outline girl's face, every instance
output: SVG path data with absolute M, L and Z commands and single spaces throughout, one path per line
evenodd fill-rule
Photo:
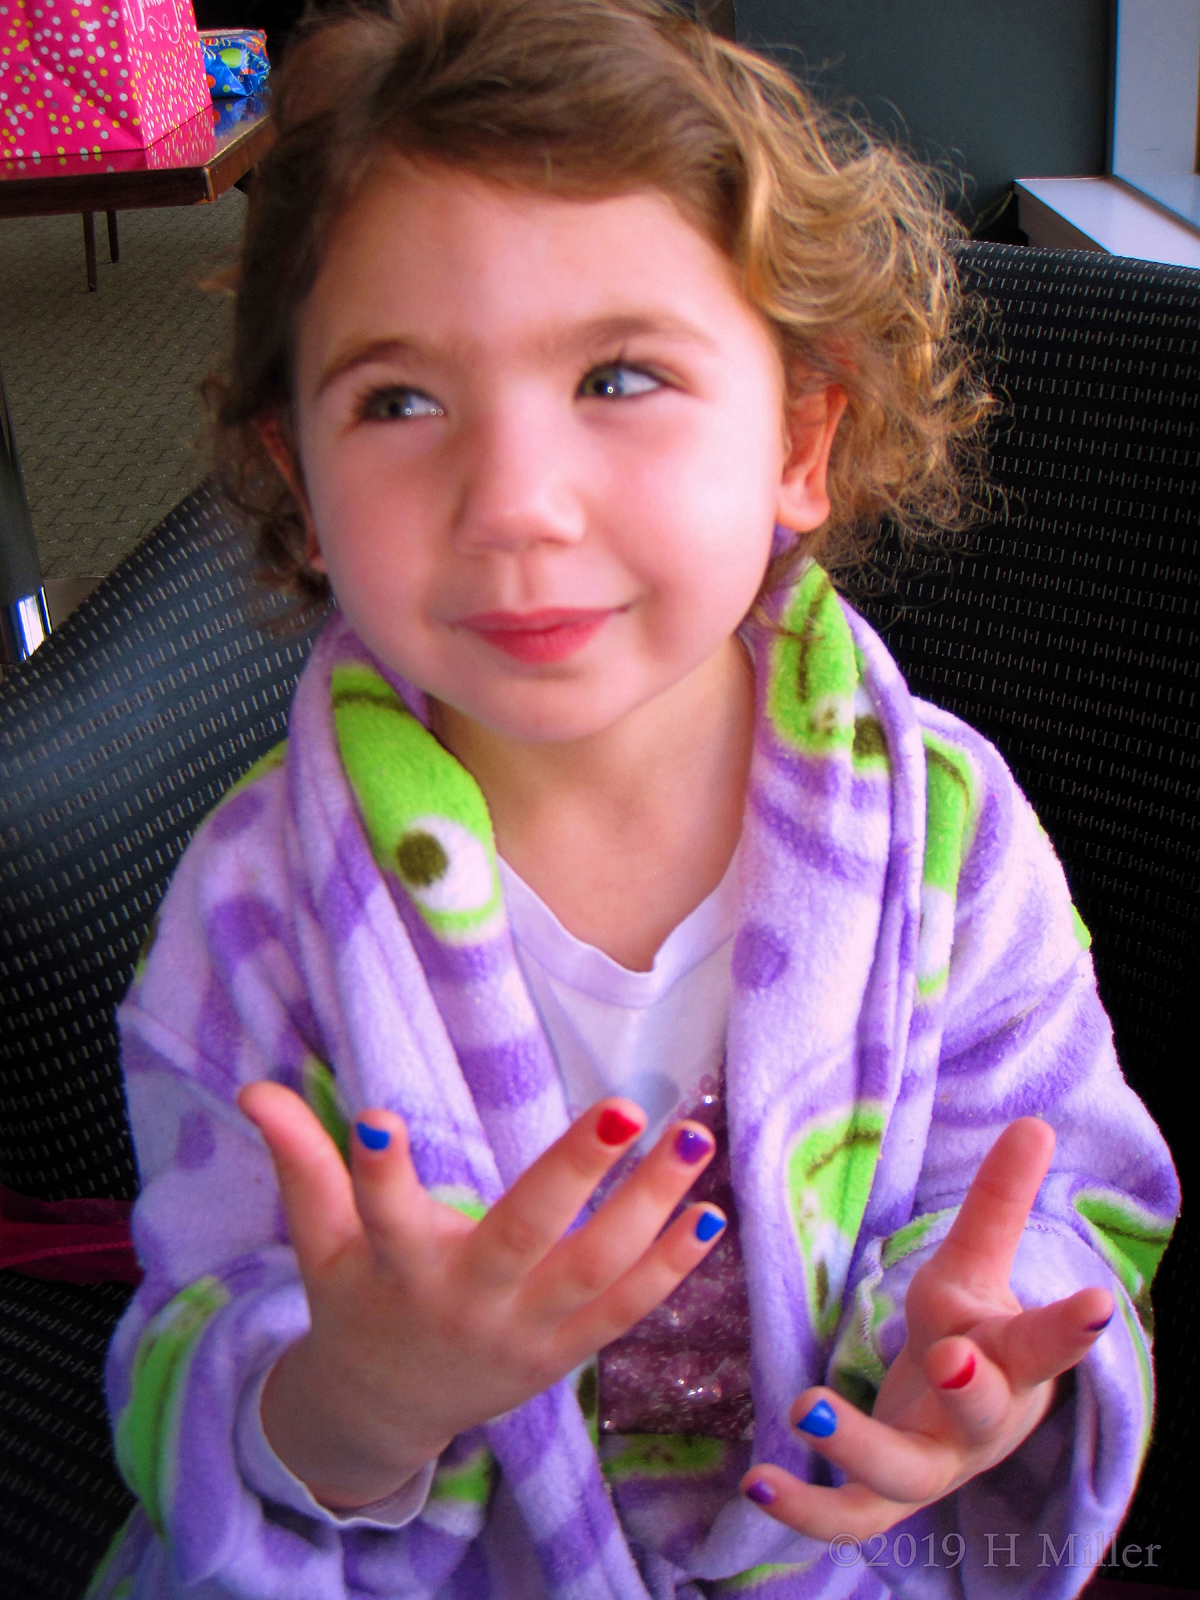
M 727 260 L 654 191 L 584 203 L 502 189 L 453 170 L 384 166 L 335 228 L 323 267 L 299 317 L 296 370 L 296 438 L 313 562 L 327 572 L 344 614 L 377 658 L 446 704 L 508 739 L 581 739 L 611 726 L 726 652 L 764 577 L 775 523 L 808 532 L 826 519 L 825 466 L 841 403 L 833 390 L 811 395 L 785 420 L 785 375 L 769 328 L 742 296 Z

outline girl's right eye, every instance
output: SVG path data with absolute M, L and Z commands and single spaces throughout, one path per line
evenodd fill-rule
M 362 420 L 379 421 L 397 421 L 445 415 L 443 409 L 431 396 L 421 391 L 405 386 L 390 386 L 368 393 L 360 403 L 359 414 Z
M 662 387 L 661 381 L 650 372 L 622 361 L 618 360 L 603 364 L 593 369 L 584 376 L 579 389 L 580 395 L 587 398 L 622 399 L 650 393 Z

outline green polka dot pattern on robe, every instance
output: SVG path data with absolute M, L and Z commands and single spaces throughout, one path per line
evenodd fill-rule
M 941 993 L 947 983 L 953 938 L 958 879 L 972 827 L 977 816 L 978 778 L 965 753 L 927 731 L 924 737 L 926 756 L 926 839 L 921 894 L 921 913 L 917 967 L 918 994 L 923 1000 Z
M 611 1482 L 618 1483 L 634 1479 L 673 1479 L 680 1475 L 709 1474 L 719 1469 L 725 1460 L 726 1448 L 724 1441 L 697 1435 L 673 1435 L 627 1434 L 620 1437 L 619 1453 L 607 1457 L 602 1463 L 604 1474 Z
M 1172 1227 L 1128 1198 L 1111 1191 L 1084 1188 L 1073 1195 L 1073 1208 L 1084 1221 L 1093 1244 L 1121 1282 L 1147 1331 L 1152 1330 L 1153 1316 L 1150 1298 L 1150 1285 L 1171 1237 Z
M 287 754 L 287 741 L 283 740 L 271 748 L 255 761 L 245 773 L 230 788 L 222 797 L 222 804 L 243 791 L 258 779 L 285 765 Z
M 350 1158 L 350 1118 L 341 1096 L 340 1087 L 332 1070 L 320 1059 L 311 1054 L 305 1058 L 301 1073 L 303 1097 L 337 1147 L 348 1166 Z
M 122 1474 L 160 1536 L 164 1532 L 165 1509 L 172 1501 L 178 1413 L 190 1359 L 209 1320 L 231 1299 L 228 1289 L 217 1279 L 206 1275 L 177 1294 L 150 1323 L 138 1347 L 133 1369 L 130 1399 L 117 1421 L 115 1436 L 116 1459 Z
M 848 1316 L 834 1351 L 830 1366 L 830 1384 L 837 1393 L 868 1415 L 872 1413 L 877 1394 L 886 1374 L 886 1366 L 881 1353 L 879 1330 L 895 1310 L 894 1300 L 879 1288 L 882 1272 L 880 1268 L 869 1274 L 856 1285 Z
M 877 1394 L 886 1372 L 880 1339 L 881 1326 L 896 1312 L 896 1302 L 881 1288 L 884 1273 L 907 1256 L 943 1238 L 958 1211 L 954 1207 L 934 1211 L 915 1218 L 885 1238 L 868 1241 L 861 1272 L 830 1362 L 830 1386 L 868 1415 L 872 1413 Z
M 883 1106 L 863 1100 L 844 1111 L 823 1115 L 810 1121 L 792 1141 L 785 1166 L 791 1212 L 804 1264 L 811 1322 L 822 1338 L 832 1336 L 840 1315 L 842 1294 L 851 1256 L 865 1210 L 881 1146 L 885 1117 Z
M 488 1507 L 498 1474 L 495 1459 L 489 1448 L 481 1445 L 461 1460 L 440 1464 L 435 1472 L 422 1519 L 450 1536 L 469 1540 L 477 1536 L 484 1526 Z
M 853 639 L 836 594 L 824 570 L 811 565 L 797 587 L 780 623 L 786 631 L 772 645 L 766 700 L 768 714 L 778 735 L 785 743 L 806 755 L 851 754 L 855 744 L 855 697 L 859 684 L 859 671 Z M 864 754 L 873 752 L 880 741 L 869 732 L 863 734 Z
M 478 1221 L 487 1213 L 488 1205 L 476 1191 L 464 1185 L 440 1185 L 429 1189 L 431 1198 L 458 1211 L 472 1220 Z
M 886 1270 L 925 1245 L 931 1232 L 938 1228 L 944 1229 L 957 1213 L 957 1207 L 936 1210 L 920 1215 L 894 1232 L 883 1242 L 881 1256 L 882 1267 Z
M 763 1600 L 770 1600 L 775 1593 L 783 1600 L 791 1590 L 791 1584 L 805 1574 L 815 1563 L 763 1563 L 737 1575 L 714 1583 L 711 1592 L 714 1598 L 730 1596 L 761 1596 Z
M 332 703 L 337 737 L 344 769 L 359 806 L 376 861 L 387 874 L 398 877 L 426 924 L 437 937 L 452 943 L 469 943 L 494 934 L 502 917 L 502 896 L 490 818 L 481 791 L 468 773 L 410 713 L 390 685 L 374 669 L 358 663 L 336 666 L 332 675 Z

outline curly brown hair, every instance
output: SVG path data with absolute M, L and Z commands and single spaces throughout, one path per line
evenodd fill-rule
M 314 282 L 331 227 L 386 153 L 448 165 L 495 182 L 569 198 L 591 198 L 653 188 L 665 194 L 732 261 L 747 299 L 774 330 L 792 393 L 832 382 L 848 397 L 829 466 L 830 517 L 819 533 L 771 564 L 763 593 L 780 583 L 803 554 L 814 553 L 835 573 L 863 564 L 886 521 L 913 535 L 966 525 L 981 489 L 979 426 L 993 403 L 961 334 L 964 307 L 950 248 L 962 230 L 944 208 L 936 176 L 816 102 L 782 68 L 706 30 L 665 0 L 383 0 L 310 19 L 274 81 L 275 145 L 255 172 L 241 260 L 225 279 L 238 297 L 229 372 L 207 382 L 219 450 L 234 496 L 257 517 L 264 576 L 310 604 L 328 596 L 327 580 L 306 565 L 303 514 L 262 444 L 258 425 L 266 418 L 290 441 L 294 331 L 298 309 Z

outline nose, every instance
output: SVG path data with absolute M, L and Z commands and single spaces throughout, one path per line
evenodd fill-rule
M 479 414 L 461 438 L 462 476 L 453 536 L 460 551 L 518 552 L 537 545 L 569 545 L 581 541 L 587 528 L 579 475 L 581 465 L 569 435 L 569 417 L 558 416 L 555 406 L 511 397 Z

